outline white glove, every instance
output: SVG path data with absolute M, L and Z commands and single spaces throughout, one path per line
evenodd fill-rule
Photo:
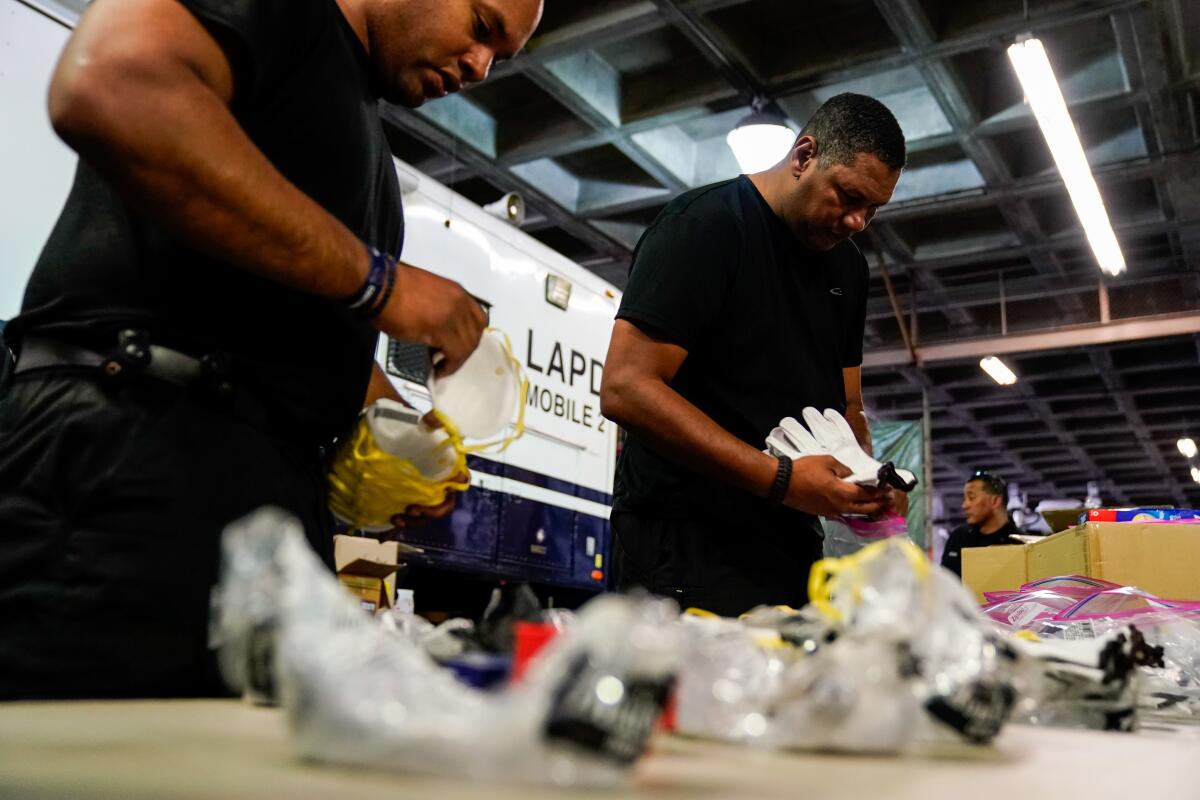
M 878 486 L 887 483 L 905 491 L 911 491 L 917 484 L 916 476 L 910 471 L 883 464 L 864 451 L 859 444 L 851 427 L 842 415 L 833 409 L 827 409 L 822 416 L 814 407 L 805 408 L 802 415 L 816 441 L 841 463 L 851 470 L 853 474 L 844 479 L 850 482 L 862 485 Z M 888 480 L 889 473 L 899 480 Z
M 825 455 L 829 454 L 798 421 L 791 417 L 787 417 L 780 421 L 779 426 L 773 429 L 766 439 L 769 452 L 775 455 L 785 455 L 793 459 L 816 455 Z
M 804 408 L 803 415 L 807 429 L 792 417 L 784 418 L 766 439 L 769 452 L 795 459 L 815 455 L 831 455 L 853 472 L 843 480 L 860 485 L 877 486 L 887 483 L 908 492 L 918 483 L 916 477 L 912 472 L 881 463 L 863 451 L 847 421 L 835 409 L 827 409 L 823 415 L 813 407 Z

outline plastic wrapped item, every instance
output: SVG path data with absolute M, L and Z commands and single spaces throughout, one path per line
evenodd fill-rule
M 1013 628 L 1023 628 L 1036 621 L 1044 619 L 1052 619 L 1078 602 L 1078 597 L 1048 589 L 1019 593 L 1003 593 L 1003 598 L 985 605 L 982 609 L 984 615 L 997 622 Z
M 1134 626 L 1149 645 L 1162 648 L 1162 666 L 1142 666 L 1138 691 L 1138 704 L 1142 712 L 1170 718 L 1200 720 L 1200 609 L 1188 607 L 1175 609 L 1156 608 L 1122 612 L 1109 616 L 1084 616 L 1068 619 L 1042 621 L 1031 629 L 1044 639 L 1060 639 L 1070 641 L 1088 641 Z
M 905 518 L 892 510 L 876 518 L 849 516 L 840 516 L 823 518 L 822 522 L 824 530 L 824 557 L 829 558 L 838 558 L 853 554 L 867 545 L 896 536 L 907 536 L 908 530 Z
M 771 747 L 881 753 L 908 752 L 950 742 L 987 743 L 999 732 L 1014 703 L 1018 655 L 977 611 L 972 597 L 951 574 L 929 564 L 918 548 L 900 537 L 869 545 L 854 556 L 820 562 L 813 568 L 810 592 L 813 602 L 790 622 L 758 609 L 741 622 L 721 619 L 690 620 L 686 626 L 693 649 L 680 676 L 677 721 L 680 732 Z
M 1127 586 L 1114 589 L 1108 589 L 1093 593 L 1079 600 L 1060 615 L 1060 619 L 1068 619 L 1091 616 L 1109 616 L 1120 613 L 1145 609 L 1193 607 L 1200 608 L 1200 603 L 1183 603 L 1163 600 L 1136 587 Z
M 1015 638 L 1012 642 L 1025 657 L 1026 678 L 1022 683 L 1022 698 L 1013 719 L 1031 724 L 1117 731 L 1132 731 L 1137 727 L 1138 667 L 1162 667 L 1162 649 L 1148 644 L 1136 627 L 1123 626 L 1093 640 L 1062 641 Z
M 668 600 L 603 595 L 586 604 L 571 627 L 547 646 L 519 685 L 500 693 L 485 693 L 463 685 L 433 662 L 424 649 L 363 614 L 313 554 L 295 523 L 278 511 L 264 510 L 230 527 L 224 536 L 222 577 L 216 593 L 215 638 L 232 685 L 244 686 L 247 637 L 266 621 L 274 635 L 273 672 L 280 700 L 287 713 L 293 741 L 301 754 L 316 761 L 451 775 L 475 779 L 546 783 L 565 786 L 609 786 L 621 783 L 642 751 L 665 700 L 682 652 L 676 607 Z
M 1058 592 L 1062 594 L 1072 594 L 1081 598 L 1102 590 L 1120 588 L 1120 585 L 1105 580 L 1076 575 L 1068 575 L 1042 579 L 1025 584 L 1018 588 L 1017 593 L 1022 593 L 1037 590 L 1049 590 Z

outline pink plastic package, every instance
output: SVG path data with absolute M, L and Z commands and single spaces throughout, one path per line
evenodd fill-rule
M 982 607 L 984 615 L 1001 624 L 1015 628 L 1023 628 L 1037 621 L 1052 619 L 1077 603 L 1078 598 L 1052 590 L 1037 590 L 1014 595 L 1007 599 Z
M 836 518 L 843 523 L 858 537 L 864 539 L 883 539 L 901 535 L 907 535 L 907 524 L 905 518 L 894 511 L 890 511 L 881 516 L 869 518 L 850 516 Z
M 1056 618 L 1063 620 L 1102 617 L 1118 617 L 1126 614 L 1143 612 L 1154 609 L 1200 609 L 1200 602 L 1165 600 L 1135 587 L 1126 586 L 1097 592 L 1079 600 L 1059 614 Z
M 1018 591 L 1022 593 L 1038 590 L 1052 590 L 1062 594 L 1074 596 L 1080 599 L 1104 590 L 1121 588 L 1122 585 L 1103 580 L 1079 575 L 1069 575 L 1041 579 L 1022 585 Z

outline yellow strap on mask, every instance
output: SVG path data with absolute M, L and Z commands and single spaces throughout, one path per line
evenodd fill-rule
M 900 541 L 894 538 L 871 544 L 852 554 L 841 558 L 824 559 L 813 564 L 809 578 L 809 601 L 823 614 L 832 621 L 841 621 L 843 614 L 831 602 L 838 593 L 848 592 L 857 600 L 862 593 L 865 565 L 881 556 L 890 547 L 899 547 L 916 574 L 923 580 L 930 574 L 930 564 L 922 551 L 908 540 Z
M 381 527 L 390 525 L 391 518 L 413 506 L 436 506 L 443 503 L 449 491 L 464 491 L 470 487 L 467 455 L 484 451 L 501 452 L 523 434 L 529 380 L 513 354 L 508 337 L 498 330 L 487 329 L 501 335 L 506 356 L 513 371 L 520 381 L 517 419 L 507 434 L 493 441 L 466 444 L 454 422 L 434 408 L 431 413 L 447 434 L 447 438 L 433 447 L 430 452 L 446 450 L 453 455 L 452 479 L 430 481 L 411 461 L 388 453 L 378 446 L 364 415 L 360 417 L 352 433 L 339 447 L 327 476 L 330 510 L 340 518 L 357 527 Z M 460 476 L 468 476 L 463 480 L 452 480 Z

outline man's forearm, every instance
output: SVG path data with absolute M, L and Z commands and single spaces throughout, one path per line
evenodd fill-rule
M 216 44 L 183 7 L 134 5 L 130 21 L 119 16 L 112 3 L 89 9 L 65 50 L 53 80 L 49 102 L 52 122 L 62 138 L 110 181 L 121 194 L 151 220 L 197 250 L 307 292 L 333 297 L 349 297 L 361 284 L 370 260 L 353 233 L 283 177 L 240 127 L 228 107 L 232 90 L 227 63 Z M 173 40 L 179 56 L 162 53 L 170 47 L 147 39 Z M 142 24 L 155 26 L 151 32 L 132 31 Z
M 846 418 L 854 433 L 857 441 L 867 454 L 873 454 L 873 445 L 867 416 L 864 407 L 860 405 L 856 406 L 851 405 L 847 407 Z
M 125 108 L 131 122 L 75 132 L 67 141 L 145 215 L 192 247 L 218 259 L 241 266 L 276 281 L 311 293 L 337 298 L 349 296 L 359 287 L 367 270 L 368 256 L 356 237 L 337 220 L 288 182 L 251 142 L 219 100 L 200 86 L 189 92 L 149 92 Z
M 731 484 L 757 496 L 765 496 L 774 479 L 778 464 L 776 459 L 752 447 L 725 430 L 700 410 L 660 380 L 648 378 L 614 389 L 608 395 L 604 414 L 628 430 L 649 440 L 658 449 L 682 465 L 725 483 Z

